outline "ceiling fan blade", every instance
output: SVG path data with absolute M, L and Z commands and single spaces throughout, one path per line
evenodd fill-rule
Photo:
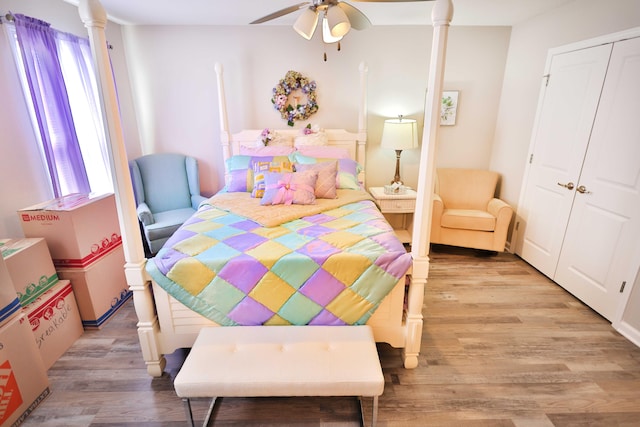
M 363 30 L 371 27 L 372 25 L 370 21 L 365 14 L 355 7 L 345 2 L 339 2 L 337 5 L 344 11 L 350 21 L 351 27 L 357 30 Z
M 249 24 L 258 24 L 266 22 L 280 17 L 299 10 L 311 4 L 310 2 L 304 2 L 280 10 L 275 12 L 253 21 Z
M 427 1 L 435 1 L 433 0 L 352 0 L 350 1 L 361 2 L 384 2 L 388 3 L 393 2 L 408 2 Z

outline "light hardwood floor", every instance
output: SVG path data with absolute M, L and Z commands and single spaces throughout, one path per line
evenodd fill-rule
M 437 246 L 431 254 L 431 270 L 425 297 L 423 339 L 419 367 L 412 370 L 402 369 L 399 351 L 381 343 L 378 348 L 386 382 L 384 393 L 380 399 L 379 426 L 515 426 L 519 427 L 576 426 L 640 426 L 640 349 L 613 330 L 609 323 L 513 254 L 486 257 L 476 251 Z M 187 352 L 179 351 L 169 356 L 166 374 L 155 379 L 148 376 L 139 350 L 133 305 L 130 301 L 102 330 L 86 332 L 49 371 L 52 393 L 31 415 L 23 426 L 184 426 L 185 420 L 182 403 L 173 391 L 172 382 Z M 258 398 L 254 399 L 222 399 L 216 413 L 216 426 L 359 426 L 357 400 L 349 398 Z M 196 417 L 203 417 L 207 406 L 205 401 L 195 404 Z M 371 403 L 365 401 L 366 417 Z

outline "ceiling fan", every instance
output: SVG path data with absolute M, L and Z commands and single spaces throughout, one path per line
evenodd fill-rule
M 323 43 L 332 43 L 339 42 L 348 32 L 351 28 L 361 30 L 369 28 L 372 24 L 365 14 L 351 4 L 338 0 L 312 0 L 294 5 L 277 11 L 253 21 L 249 24 L 260 24 L 297 11 L 301 9 L 306 9 L 296 20 L 293 27 L 295 31 L 307 40 L 311 39 L 317 27 L 318 21 L 322 16 Z M 397 2 L 430 1 L 434 0 L 352 0 L 360 2 Z

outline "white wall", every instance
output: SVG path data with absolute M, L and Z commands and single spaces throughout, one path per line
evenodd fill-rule
M 431 26 L 375 27 L 362 32 L 352 31 L 344 38 L 338 53 L 333 45 L 327 49 L 328 61 L 323 61 L 324 46 L 319 39 L 307 41 L 295 34 L 290 27 L 257 26 L 217 27 L 144 26 L 127 28 L 125 32 L 126 48 L 144 152 L 180 151 L 196 156 L 201 164 L 201 187 L 209 195 L 223 186 L 223 167 L 219 136 L 217 93 L 214 66 L 219 61 L 224 67 L 225 88 L 229 109 L 229 126 L 233 133 L 245 128 L 287 127 L 270 102 L 272 89 L 291 68 L 317 81 L 319 110 L 309 121 L 315 124 L 357 131 L 359 92 L 359 64 L 364 61 L 368 67 L 368 115 L 367 185 L 382 185 L 394 178 L 395 152 L 378 148 L 384 119 L 403 114 L 422 123 L 431 39 Z M 451 27 L 446 88 L 461 91 L 457 125 L 444 128 L 440 153 L 443 163 L 450 166 L 488 167 L 510 30 L 506 27 Z M 416 187 L 419 150 L 411 150 L 402 154 L 402 176 L 407 184 Z M 296 128 L 303 127 L 306 123 L 296 123 Z

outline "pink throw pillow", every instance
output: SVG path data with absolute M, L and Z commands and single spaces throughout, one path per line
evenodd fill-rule
M 254 182 L 251 197 L 256 198 L 263 198 L 265 187 L 265 174 L 271 172 L 279 172 L 283 173 L 288 172 L 293 172 L 292 164 L 287 161 L 281 162 L 274 162 L 265 161 L 261 162 L 257 162 L 253 163 L 253 172 Z
M 265 190 L 264 195 L 261 200 L 261 205 L 275 205 L 282 204 L 286 205 L 295 204 L 306 205 L 315 203 L 315 185 L 318 175 L 318 171 L 304 171 L 306 172 L 288 173 L 267 172 L 265 175 Z
M 302 172 L 310 170 L 313 171 L 317 171 L 318 177 L 315 187 L 315 198 L 334 199 L 337 197 L 336 181 L 337 171 L 337 161 L 328 161 L 326 162 L 311 164 L 295 164 L 294 167 L 296 172 Z
M 326 158 L 343 159 L 347 159 L 351 158 L 349 150 L 343 147 L 331 146 L 300 146 L 296 148 L 298 153 L 305 156 Z

